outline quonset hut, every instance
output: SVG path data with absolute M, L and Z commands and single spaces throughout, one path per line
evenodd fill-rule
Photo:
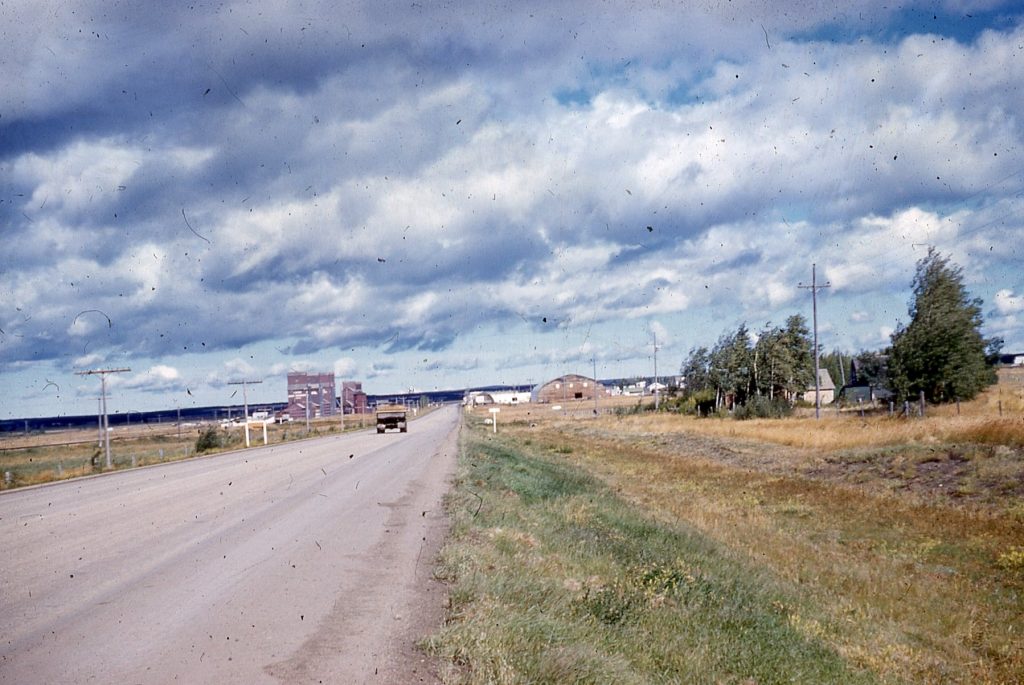
M 593 379 L 575 374 L 567 374 L 537 387 L 534 393 L 535 401 L 541 403 L 560 403 L 575 400 L 593 400 L 596 395 L 602 398 L 611 396 L 610 390 Z

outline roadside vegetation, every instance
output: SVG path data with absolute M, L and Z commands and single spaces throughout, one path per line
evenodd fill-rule
M 179 429 L 173 425 L 145 424 L 119 428 L 111 434 L 111 469 L 106 468 L 104 449 L 100 444 L 95 429 L 29 434 L 14 434 L 0 437 L 0 490 L 72 478 L 104 472 L 173 461 L 245 447 L 244 430 L 239 424 L 226 427 L 211 423 L 198 426 L 183 426 Z M 308 434 L 303 421 L 268 426 L 268 443 L 273 444 L 341 432 L 341 427 L 336 418 L 312 420 Z M 372 424 L 372 415 L 367 415 L 359 421 L 347 416 L 345 430 L 355 430 Z M 263 445 L 262 426 L 255 424 L 250 430 L 251 445 Z
M 838 350 L 818 356 L 818 368 L 827 372 L 826 382 L 838 383 L 838 397 L 850 406 L 879 401 L 909 415 L 912 403 L 946 404 L 972 400 L 985 388 L 997 382 L 995 369 L 1004 340 L 983 337 L 982 300 L 970 296 L 963 283 L 962 269 L 932 248 L 917 262 L 907 324 L 898 323 L 887 347 L 848 355 Z M 729 414 L 734 419 L 779 418 L 790 414 L 795 403 L 812 398 L 816 386 L 814 341 L 802 315 L 791 315 L 782 327 L 768 324 L 754 337 L 743 322 L 735 331 L 723 333 L 713 347 L 693 347 L 680 367 L 683 388 L 674 388 L 668 403 L 675 411 L 702 416 Z M 827 389 L 823 404 L 831 401 L 831 388 Z
M 1016 683 L 1024 680 L 1024 413 L 1010 411 L 1017 376 L 1008 375 L 973 401 L 913 420 L 866 416 L 737 421 L 654 413 L 589 417 L 529 407 L 506 412 L 496 437 L 472 415 L 466 421 L 462 469 L 450 502 L 455 527 L 438 571 L 452 586 L 448 624 L 427 646 L 448 665 L 446 682 L 934 683 Z

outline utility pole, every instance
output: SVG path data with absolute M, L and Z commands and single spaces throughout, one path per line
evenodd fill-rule
M 814 365 L 815 399 L 816 419 L 820 419 L 820 404 L 819 354 L 817 318 L 816 295 L 818 290 L 830 287 L 829 281 L 822 285 L 818 285 L 816 281 L 816 264 L 812 264 L 812 285 L 808 285 L 798 284 L 798 288 L 806 289 L 810 289 L 812 293 L 813 326 L 814 344 Z
M 247 380 L 243 381 L 227 381 L 228 385 L 242 385 L 242 400 L 246 410 L 246 425 L 249 425 L 249 394 L 248 390 L 250 385 L 257 385 L 263 382 L 262 378 L 257 381 L 251 381 Z
M 593 365 L 594 393 L 594 413 L 596 417 L 599 414 L 598 407 L 599 384 L 597 379 L 596 368 L 596 354 L 592 358 Z
M 653 343 L 654 379 L 655 412 L 659 409 L 659 392 L 658 383 L 657 360 L 657 353 L 658 349 L 656 332 L 652 331 L 653 337 Z
M 106 377 L 108 374 L 130 372 L 131 368 L 118 368 L 114 369 L 101 369 L 76 372 L 76 375 L 86 376 L 87 375 L 99 375 L 101 379 L 101 405 L 103 441 L 105 450 L 105 462 L 106 468 L 111 468 L 112 462 L 110 449 L 109 424 L 106 401 Z
M 310 420 L 311 416 L 310 405 L 310 390 L 317 390 L 318 404 L 321 408 L 321 416 L 323 416 L 323 406 L 322 387 L 320 383 L 315 384 L 308 384 L 305 386 L 306 400 L 305 412 L 306 424 L 306 432 L 309 433 L 310 429 Z

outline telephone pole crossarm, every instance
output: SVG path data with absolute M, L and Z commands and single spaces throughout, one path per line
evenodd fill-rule
M 243 400 L 245 416 L 245 422 L 247 426 L 249 422 L 249 416 L 247 398 L 247 386 L 250 384 L 259 384 L 263 382 L 262 379 L 254 380 L 245 379 L 247 380 L 228 381 L 226 385 L 242 385 L 243 389 Z

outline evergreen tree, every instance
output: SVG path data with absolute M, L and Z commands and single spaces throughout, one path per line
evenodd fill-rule
M 890 349 L 882 352 L 863 350 L 856 355 L 858 374 L 856 380 L 857 385 L 890 389 L 888 370 Z
M 905 326 L 900 324 L 893 335 L 889 371 L 893 389 L 900 399 L 915 399 L 922 390 L 929 402 L 948 402 L 956 399 L 969 400 L 995 380 L 994 370 L 986 364 L 986 348 L 989 343 L 981 335 L 982 319 L 982 300 L 970 297 L 963 284 L 962 269 L 930 247 L 928 254 L 918 262 L 913 283 L 913 298 L 909 308 L 910 322 Z
M 752 347 L 748 330 L 742 323 L 735 333 L 722 335 L 710 353 L 709 365 L 710 379 L 717 392 L 719 407 L 726 401 L 730 396 L 735 404 L 743 404 L 750 393 L 752 382 Z
M 852 355 L 845 353 L 838 349 L 833 349 L 831 352 L 820 355 L 820 368 L 828 371 L 830 376 L 837 388 L 841 387 L 848 381 L 849 367 Z
M 785 360 L 784 331 L 778 327 L 762 330 L 754 349 L 754 380 L 756 393 L 761 396 L 766 396 L 770 399 L 784 395 L 781 379 L 785 377 L 787 364 Z
M 814 363 L 813 340 L 805 318 L 798 314 L 787 317 L 784 333 L 784 343 L 786 350 L 787 374 L 784 379 L 784 387 L 791 397 L 796 396 L 814 385 Z

